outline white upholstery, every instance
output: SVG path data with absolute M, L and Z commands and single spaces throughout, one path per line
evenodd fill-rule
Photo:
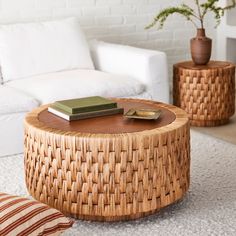
M 147 91 L 151 94 L 153 99 L 164 102 L 169 102 L 169 89 L 168 76 L 167 59 L 165 53 L 158 51 L 142 49 L 137 48 L 128 46 L 121 45 L 117 45 L 94 40 L 90 42 L 92 56 L 96 69 L 104 72 L 122 75 L 127 75 L 139 80 L 141 82 L 146 85 Z
M 0 25 L 0 58 L 3 81 L 13 80 L 25 78 L 31 76 L 43 74 L 51 72 L 75 69 L 93 69 L 94 67 L 91 59 L 88 45 L 84 35 L 80 28 L 78 21 L 74 18 L 68 18 L 70 19 L 56 21 L 33 23 L 26 23 L 10 25 Z
M 23 152 L 24 135 L 23 134 L 23 123 L 25 115 L 24 111 L 21 113 L 16 113 L 6 114 L 0 115 L 0 157 L 3 156 L 11 155 Z
M 20 112 L 24 112 L 29 111 L 38 106 L 40 104 L 34 98 L 23 93 L 16 89 L 5 86 L 0 85 L 0 115 L 3 114 L 8 114 Z
M 6 83 L 7 86 L 17 89 L 31 96 L 34 96 L 39 102 L 43 104 L 53 102 L 57 100 L 67 99 L 81 97 L 92 96 L 97 95 L 109 97 L 115 97 L 134 96 L 139 94 L 145 91 L 145 86 L 139 81 L 129 76 L 122 75 L 115 75 L 93 70 L 73 70 L 71 71 L 59 72 L 42 75 L 20 80 L 16 80 Z

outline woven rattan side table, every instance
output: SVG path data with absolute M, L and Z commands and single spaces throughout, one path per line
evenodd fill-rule
M 25 119 L 25 177 L 28 190 L 34 198 L 62 211 L 64 213 L 82 219 L 108 221 L 135 219 L 156 212 L 161 208 L 175 202 L 184 196 L 189 187 L 190 169 L 190 142 L 189 120 L 186 113 L 181 109 L 173 106 L 151 101 L 127 99 L 118 99 L 118 104 L 127 110 L 131 108 L 158 108 L 162 110 L 162 115 L 158 121 L 131 120 L 126 119 L 120 114 L 77 121 L 68 122 L 49 113 L 46 106 L 40 107 L 29 113 Z
M 182 108 L 188 113 L 191 125 L 196 126 L 215 126 L 225 124 L 229 121 L 229 118 L 235 113 L 235 65 L 228 62 L 212 61 L 204 66 L 196 66 L 191 61 L 179 63 L 174 65 L 173 70 L 173 91 L 174 105 Z

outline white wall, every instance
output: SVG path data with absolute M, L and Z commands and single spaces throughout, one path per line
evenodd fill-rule
M 236 63 L 236 8 L 235 8 L 227 12 L 226 13 L 218 29 L 217 34 L 217 57 L 221 59 L 222 60 L 232 61 L 232 62 Z M 225 4 L 228 0 L 221 0 L 222 5 L 226 5 Z
M 171 78 L 172 64 L 190 58 L 189 51 L 189 39 L 195 35 L 195 30 L 190 24 L 186 22 L 180 17 L 176 16 L 169 19 L 163 30 L 144 30 L 144 28 L 151 20 L 155 14 L 162 8 L 168 6 L 172 6 L 180 2 L 180 0 L 0 0 L 0 23 L 6 23 L 60 18 L 68 16 L 80 16 L 81 24 L 89 38 L 97 38 L 111 42 L 126 44 L 147 48 L 161 50 L 165 51 L 168 55 L 170 75 Z M 214 37 L 214 31 L 209 34 Z

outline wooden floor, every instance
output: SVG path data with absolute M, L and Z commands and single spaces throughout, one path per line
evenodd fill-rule
M 233 117 L 231 117 L 230 122 L 229 124 L 216 127 L 208 127 L 210 128 L 200 127 L 201 128 L 192 127 L 192 129 L 209 135 L 223 140 L 234 144 L 236 145 L 236 115 L 235 113 Z

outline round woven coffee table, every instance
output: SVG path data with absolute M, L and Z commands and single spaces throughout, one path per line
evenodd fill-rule
M 67 215 L 73 216 L 81 219 L 107 221 L 135 219 L 153 213 L 166 206 L 182 198 L 188 189 L 190 176 L 190 137 L 189 122 L 186 112 L 174 106 L 146 100 L 122 99 L 117 99 L 118 105 L 124 107 L 126 112 L 129 108 L 157 108 L 162 110 L 162 116 L 157 121 L 133 120 L 123 118 L 122 114 L 100 117 L 77 121 L 68 122 L 49 113 L 46 106 L 40 107 L 29 113 L 25 119 L 25 177 L 28 190 L 34 198 L 40 201 L 60 210 Z
M 175 105 L 183 109 L 188 113 L 191 125 L 196 126 L 213 126 L 222 125 L 228 123 L 230 117 L 235 113 L 235 65 L 228 62 L 216 61 L 212 61 L 203 66 L 195 65 L 190 61 L 182 62 L 174 65 L 173 78 L 173 91 L 174 105 Z

